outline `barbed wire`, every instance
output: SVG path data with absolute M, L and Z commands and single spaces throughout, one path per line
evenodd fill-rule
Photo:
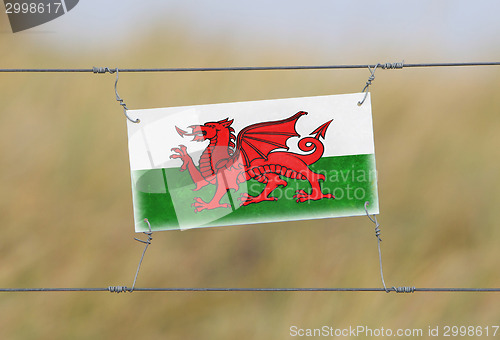
M 287 66 L 246 66 L 224 67 L 191 67 L 169 68 L 127 68 L 105 67 L 81 68 L 12 68 L 10 69 L 6 68 L 0 69 L 0 72 L 18 73 L 49 73 L 53 72 L 62 73 L 113 73 L 117 70 L 120 72 L 188 72 L 225 71 L 256 71 L 279 70 L 317 70 L 340 69 L 362 69 L 378 67 L 384 69 L 420 68 L 427 67 L 455 67 L 478 66 L 500 66 L 500 62 L 455 62 L 433 63 L 411 63 L 398 62 L 394 63 L 359 64 L 329 65 L 309 65 Z

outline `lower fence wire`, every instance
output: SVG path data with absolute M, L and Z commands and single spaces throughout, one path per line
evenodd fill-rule
M 137 277 L 147 249 L 151 243 L 152 237 L 152 230 L 148 219 L 143 220 L 148 224 L 149 231 L 143 233 L 149 237 L 146 241 L 135 238 L 139 242 L 145 243 L 145 247 L 138 265 L 131 289 L 125 286 L 110 286 L 106 288 L 0 288 L 0 293 L 29 292 L 109 292 L 114 293 L 131 292 L 383 292 L 388 293 L 392 292 L 401 293 L 428 292 L 470 292 L 474 293 L 483 292 L 500 292 L 500 288 L 427 288 L 405 287 L 395 287 L 387 288 L 384 280 L 382 264 L 382 260 L 380 244 L 381 240 L 380 235 L 380 226 L 375 215 L 370 216 L 367 209 L 369 202 L 365 202 L 365 210 L 368 217 L 375 225 L 375 235 L 377 238 L 381 279 L 384 288 L 232 288 L 234 287 L 222 288 L 171 287 L 163 288 L 136 288 Z
M 135 288 L 133 292 L 386 292 L 385 288 L 181 288 L 170 287 L 166 288 Z M 97 288 L 0 288 L 0 292 L 117 292 L 117 293 L 130 291 L 127 287 L 115 286 L 117 287 Z M 500 292 L 500 288 L 413 288 L 411 292 L 470 292 L 474 293 L 481 292 Z

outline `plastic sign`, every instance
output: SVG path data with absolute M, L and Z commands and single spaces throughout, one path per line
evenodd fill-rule
M 356 105 L 365 94 L 351 94 L 193 106 L 127 111 L 132 119 L 140 118 L 140 123 L 128 122 L 129 148 L 136 232 L 145 231 L 144 217 L 149 220 L 153 230 L 167 230 L 348 216 L 365 215 L 364 203 L 370 200 L 369 213 L 378 213 L 377 177 L 375 165 L 374 145 L 370 98 L 361 106 Z

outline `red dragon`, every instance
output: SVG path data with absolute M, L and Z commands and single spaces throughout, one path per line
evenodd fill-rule
M 297 120 L 308 112 L 301 111 L 286 119 L 259 123 L 248 126 L 241 130 L 236 137 L 231 126 L 233 120 L 226 119 L 214 122 L 208 122 L 203 125 L 191 125 L 191 134 L 176 127 L 177 132 L 182 136 L 192 136 L 194 141 L 202 142 L 208 140 L 209 144 L 203 152 L 199 161 L 199 168 L 194 163 L 192 157 L 188 154 L 186 146 L 180 144 L 178 148 L 172 148 L 173 153 L 170 158 L 183 160 L 180 171 L 188 170 L 191 177 L 196 186 L 194 192 L 209 184 L 216 185 L 216 193 L 210 202 L 206 202 L 198 197 L 194 198 L 195 212 L 223 207 L 229 208 L 230 204 L 220 203 L 221 199 L 231 189 L 238 190 L 241 183 L 253 179 L 265 184 L 263 191 L 257 196 L 251 196 L 244 192 L 240 198 L 242 206 L 265 201 L 274 201 L 278 199 L 269 195 L 278 187 L 289 184 L 283 178 L 306 180 L 310 183 L 312 189 L 311 193 L 301 190 L 296 191 L 294 198 L 297 202 L 327 198 L 336 198 L 331 194 L 321 192 L 320 181 L 325 181 L 325 176 L 311 171 L 309 166 L 321 158 L 325 148 L 320 138 L 325 139 L 326 131 L 332 120 L 327 122 L 316 129 L 307 137 L 298 140 L 298 148 L 308 154 L 299 154 L 288 151 L 287 140 L 292 137 L 300 137 L 295 128 Z

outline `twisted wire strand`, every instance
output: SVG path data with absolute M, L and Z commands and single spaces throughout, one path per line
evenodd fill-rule
M 413 286 L 411 287 L 392 287 L 393 291 L 395 291 L 397 293 L 414 293 L 416 288 Z
M 358 106 L 361 106 L 365 101 L 367 97 L 368 93 L 369 86 L 373 83 L 372 82 L 375 78 L 375 72 L 377 68 L 380 64 L 378 64 L 374 66 L 376 67 L 371 68 L 369 65 L 368 68 L 371 74 L 368 79 L 366 83 L 364 89 L 363 87 L 362 93 L 364 93 L 364 96 L 362 100 L 357 103 Z M 387 63 L 387 65 L 393 65 L 388 63 Z
M 92 70 L 93 73 L 97 73 L 101 74 L 108 73 L 112 74 L 116 72 L 117 72 L 118 69 L 117 68 L 99 67 L 93 67 Z
M 374 213 L 372 218 L 369 213 L 367 208 L 369 204 L 369 201 L 365 201 L 364 207 L 366 214 L 371 222 L 375 224 L 375 235 L 377 239 L 379 262 L 381 280 L 386 293 L 394 292 L 399 293 L 413 293 L 417 290 L 414 286 L 410 287 L 404 287 L 406 286 L 398 287 L 392 286 L 391 288 L 387 288 L 384 279 L 382 262 L 381 247 L 380 242 L 381 244 L 382 240 L 380 236 L 381 232 L 380 225 L 375 214 Z
M 114 86 L 115 91 L 116 99 L 123 108 L 123 111 L 126 118 L 130 121 L 134 123 L 139 123 L 140 119 L 133 120 L 128 116 L 127 111 L 128 109 L 124 101 L 119 95 L 117 90 L 117 86 L 119 78 L 119 70 L 117 67 L 115 70 L 111 70 L 108 68 L 99 68 L 97 73 L 103 73 L 108 72 L 112 74 L 116 72 L 116 78 Z M 94 70 L 96 69 L 94 66 Z M 102 71 L 104 72 L 99 72 Z
M 361 106 L 365 101 L 367 97 L 369 89 L 369 86 L 371 86 L 373 81 L 375 78 L 375 72 L 378 66 L 379 67 L 383 69 L 401 69 L 405 66 L 403 60 L 402 62 L 378 64 L 376 64 L 373 68 L 369 65 L 368 64 L 368 68 L 371 74 L 368 79 L 362 91 L 362 93 L 366 93 L 365 94 L 362 100 L 358 102 L 358 106 Z
M 379 67 L 383 69 L 401 69 L 406 66 L 404 63 L 404 59 L 402 62 L 390 63 L 379 64 Z
M 144 220 L 148 225 L 149 231 L 147 232 L 143 232 L 143 234 L 147 235 L 147 240 L 142 240 L 137 238 L 133 238 L 137 241 L 145 244 L 145 248 L 144 249 L 136 271 L 132 286 L 133 287 L 129 288 L 126 286 L 109 286 L 107 289 L 109 292 L 114 293 L 131 292 L 130 293 L 134 292 L 138 276 L 144 257 L 149 245 L 151 244 L 152 238 L 152 233 L 151 225 L 148 219 L 146 217 Z
M 380 225 L 378 222 L 375 214 L 374 213 L 372 218 L 368 211 L 368 209 L 369 201 L 365 201 L 364 207 L 366 214 L 372 223 L 373 222 L 375 225 L 375 235 L 377 238 L 378 251 L 379 259 L 379 264 L 381 280 L 385 291 L 388 293 L 391 291 L 386 287 L 383 272 L 382 257 L 381 252 L 381 248 L 380 244 L 382 241 L 380 234 L 381 234 Z M 396 291 L 398 290 L 394 287 L 392 288 Z
M 125 286 L 109 286 L 107 289 L 109 292 L 116 293 L 128 292 L 130 290 Z
M 151 225 L 148 219 L 146 217 L 144 220 L 148 225 L 149 231 L 147 232 L 142 232 L 148 237 L 146 241 L 136 238 L 134 238 L 135 240 L 145 244 L 145 247 L 138 265 L 134 279 L 133 284 L 130 290 L 128 291 L 132 292 L 134 291 L 137 279 L 144 257 L 149 245 L 151 244 L 152 238 L 152 232 Z

